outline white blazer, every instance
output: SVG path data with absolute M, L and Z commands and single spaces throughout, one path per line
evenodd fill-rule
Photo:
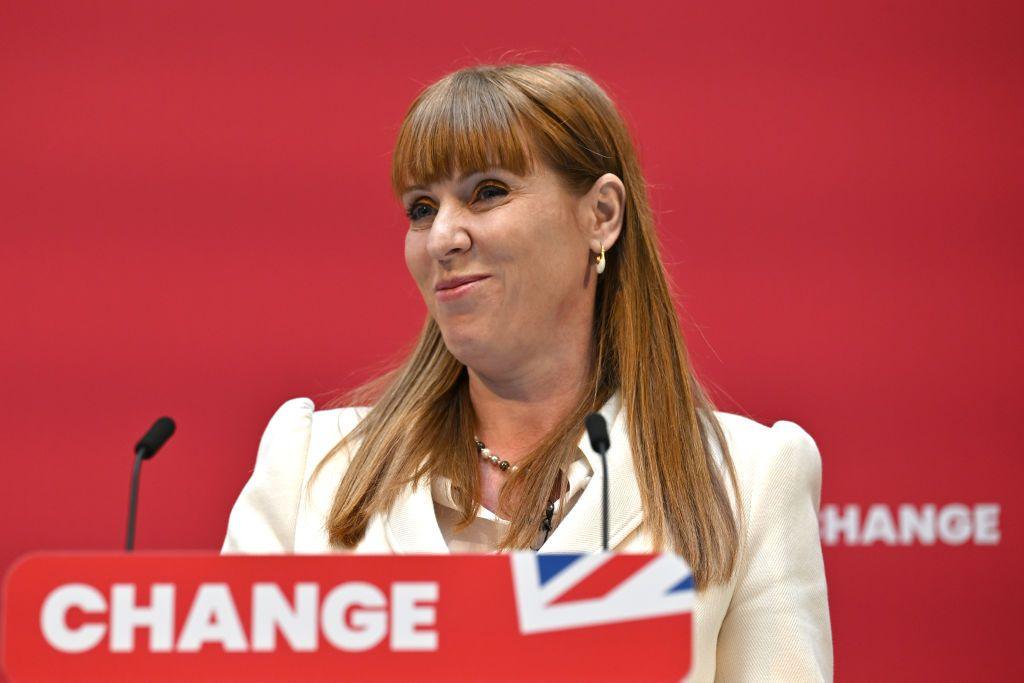
M 699 591 L 694 610 L 694 641 L 692 681 L 811 681 L 832 680 L 833 658 L 825 579 L 817 518 L 820 496 L 821 459 L 815 441 L 796 423 L 780 420 L 770 428 L 739 415 L 715 412 L 729 443 L 737 476 L 744 517 L 736 569 L 730 582 Z M 389 513 L 372 517 L 362 542 L 350 552 L 330 546 L 324 522 L 351 453 L 339 453 L 324 466 L 307 496 L 302 495 L 312 471 L 327 452 L 359 422 L 366 409 L 350 408 L 316 411 L 310 398 L 298 398 L 285 402 L 272 418 L 262 438 L 253 471 L 231 511 L 222 552 L 262 554 L 293 553 L 448 553 L 436 519 L 430 486 L 409 486 Z M 653 549 L 642 523 L 641 501 L 624 420 L 616 395 L 602 410 L 609 419 L 611 444 L 608 456 L 610 490 L 609 545 L 618 552 L 649 552 Z M 585 436 L 579 443 L 595 474 L 576 504 L 554 530 L 539 552 L 589 552 L 601 549 L 601 467 Z

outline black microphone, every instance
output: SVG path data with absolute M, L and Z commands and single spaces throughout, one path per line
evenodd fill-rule
M 135 449 L 136 453 L 143 452 L 142 458 L 147 459 L 152 458 L 162 446 L 173 434 L 175 430 L 175 423 L 170 417 L 162 417 L 155 421 L 150 429 L 136 445 Z
M 609 548 L 609 487 L 607 457 L 607 452 L 610 446 L 610 440 L 605 419 L 601 414 L 596 412 L 588 415 L 585 419 L 586 430 L 593 450 L 601 456 L 602 466 L 602 536 L 603 550 L 607 552 Z
M 136 515 L 138 492 L 142 461 L 153 457 L 156 453 L 173 434 L 175 430 L 175 423 L 170 417 L 162 417 L 157 419 L 148 431 L 135 446 L 135 459 L 131 481 L 127 531 L 125 551 L 132 551 L 134 546 Z

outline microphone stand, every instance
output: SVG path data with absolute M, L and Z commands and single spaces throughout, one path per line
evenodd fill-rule
M 602 548 L 605 553 L 609 550 L 609 483 L 607 457 L 607 449 L 600 451 L 602 467 Z
M 132 551 L 134 547 L 138 494 L 142 463 L 145 458 L 145 448 L 139 448 L 136 452 L 134 464 L 131 479 L 129 505 L 127 531 L 125 546 L 125 551 Z
M 138 494 L 142 462 L 147 459 L 152 458 L 161 447 L 173 434 L 176 428 L 174 421 L 167 417 L 158 418 L 135 447 L 135 460 L 131 480 L 125 550 L 131 552 L 134 547 Z
M 607 453 L 610 447 L 610 440 L 605 419 L 600 413 L 595 412 L 588 415 L 585 420 L 586 430 L 593 450 L 600 455 L 602 466 L 602 548 L 605 553 L 609 550 L 609 483 L 607 457 Z

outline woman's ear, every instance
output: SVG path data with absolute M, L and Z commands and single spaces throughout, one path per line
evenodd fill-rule
M 612 247 L 621 232 L 625 203 L 625 188 L 620 178 L 613 173 L 606 173 L 595 181 L 592 187 L 584 197 L 584 208 L 588 219 L 585 223 L 589 245 L 593 252 L 599 253 L 603 247 L 607 251 Z

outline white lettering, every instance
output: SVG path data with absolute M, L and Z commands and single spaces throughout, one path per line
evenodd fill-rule
M 207 643 L 220 643 L 226 651 L 233 652 L 245 651 L 247 647 L 246 638 L 229 587 L 223 583 L 202 584 L 194 599 L 177 644 L 177 651 L 182 652 L 197 652 Z
M 80 653 L 92 649 L 103 639 L 106 633 L 106 624 L 84 624 L 75 629 L 69 629 L 66 622 L 67 612 L 72 608 L 77 608 L 87 613 L 102 613 L 107 611 L 107 603 L 103 595 L 93 587 L 85 584 L 74 583 L 60 586 L 49 593 L 43 603 L 40 619 L 40 626 L 46 640 L 54 649 L 68 653 Z
M 340 585 L 328 593 L 324 600 L 321 610 L 321 625 L 325 637 L 338 649 L 349 651 L 362 651 L 370 649 L 379 644 L 387 634 L 386 598 L 379 589 L 371 584 L 362 582 L 353 582 Z
M 979 545 L 997 545 L 1001 539 L 999 526 L 1000 504 L 989 503 L 987 504 L 979 504 L 975 506 L 975 531 L 974 542 Z
M 862 537 L 862 545 L 869 545 L 881 540 L 885 545 L 895 545 L 897 537 L 895 526 L 888 506 L 877 504 L 869 507 L 864 526 Z
M 904 504 L 899 506 L 900 542 L 904 545 L 911 545 L 915 540 L 926 545 L 931 545 L 935 543 L 936 536 L 935 529 L 936 505 L 922 505 L 919 511 L 915 505 Z
M 960 504 L 946 505 L 938 514 L 938 535 L 943 542 L 953 545 L 961 545 L 970 539 L 972 535 L 971 514 L 967 506 Z
M 417 630 L 416 626 L 433 626 L 436 622 L 436 610 L 433 605 L 427 606 L 421 605 L 422 602 L 438 602 L 438 584 L 433 582 L 397 582 L 392 585 L 392 629 L 390 642 L 392 650 L 427 651 L 438 649 L 438 635 L 436 630 Z
M 253 585 L 252 600 L 252 652 L 273 651 L 276 647 L 276 635 L 278 628 L 294 651 L 316 651 L 318 638 L 317 609 L 319 586 L 315 583 L 297 583 L 294 588 L 294 609 L 276 583 L 257 583 Z
M 58 586 L 45 597 L 39 615 L 41 631 L 51 647 L 61 652 L 78 653 L 97 648 L 108 635 L 110 652 L 135 652 L 137 628 L 149 629 L 148 645 L 138 647 L 149 652 L 198 652 L 208 644 L 219 644 L 227 652 L 272 652 L 284 646 L 278 644 L 279 634 L 295 652 L 310 652 L 318 650 L 320 634 L 337 649 L 356 652 L 378 647 L 390 634 L 389 649 L 396 651 L 429 651 L 438 649 L 437 612 L 439 585 L 435 582 L 393 582 L 389 599 L 381 588 L 367 582 L 351 582 L 337 585 L 320 600 L 320 585 L 314 581 L 293 583 L 290 597 L 276 582 L 252 583 L 251 604 L 251 641 L 244 630 L 228 583 L 200 583 L 175 641 L 176 587 L 169 583 L 154 583 L 149 590 L 149 605 L 138 605 L 136 584 L 116 583 L 111 586 L 109 599 L 93 586 L 76 582 Z M 67 626 L 69 612 L 76 609 L 89 614 L 106 614 L 106 621 Z
M 860 510 L 858 505 L 845 505 L 841 514 L 837 505 L 826 505 L 821 512 L 821 527 L 822 542 L 827 545 L 839 544 L 841 537 L 845 536 L 845 545 L 856 545 L 859 541 Z
M 172 648 L 173 638 L 175 589 L 174 585 L 165 583 L 154 583 L 150 591 L 150 607 L 139 606 L 136 602 L 136 586 L 132 584 L 113 584 L 111 591 L 111 612 L 110 651 L 115 652 L 131 652 L 135 645 L 135 629 L 140 628 L 149 628 L 149 650 L 153 652 L 169 652 Z
M 1001 506 L 997 503 L 981 503 L 973 505 L 953 503 L 942 506 L 932 504 L 891 506 L 881 503 L 869 505 L 862 524 L 859 505 L 823 505 L 819 515 L 821 538 L 823 545 L 871 545 L 878 542 L 887 545 L 933 545 L 937 542 L 948 545 L 962 545 L 969 542 L 979 545 L 998 545 L 1001 540 L 999 521 Z

